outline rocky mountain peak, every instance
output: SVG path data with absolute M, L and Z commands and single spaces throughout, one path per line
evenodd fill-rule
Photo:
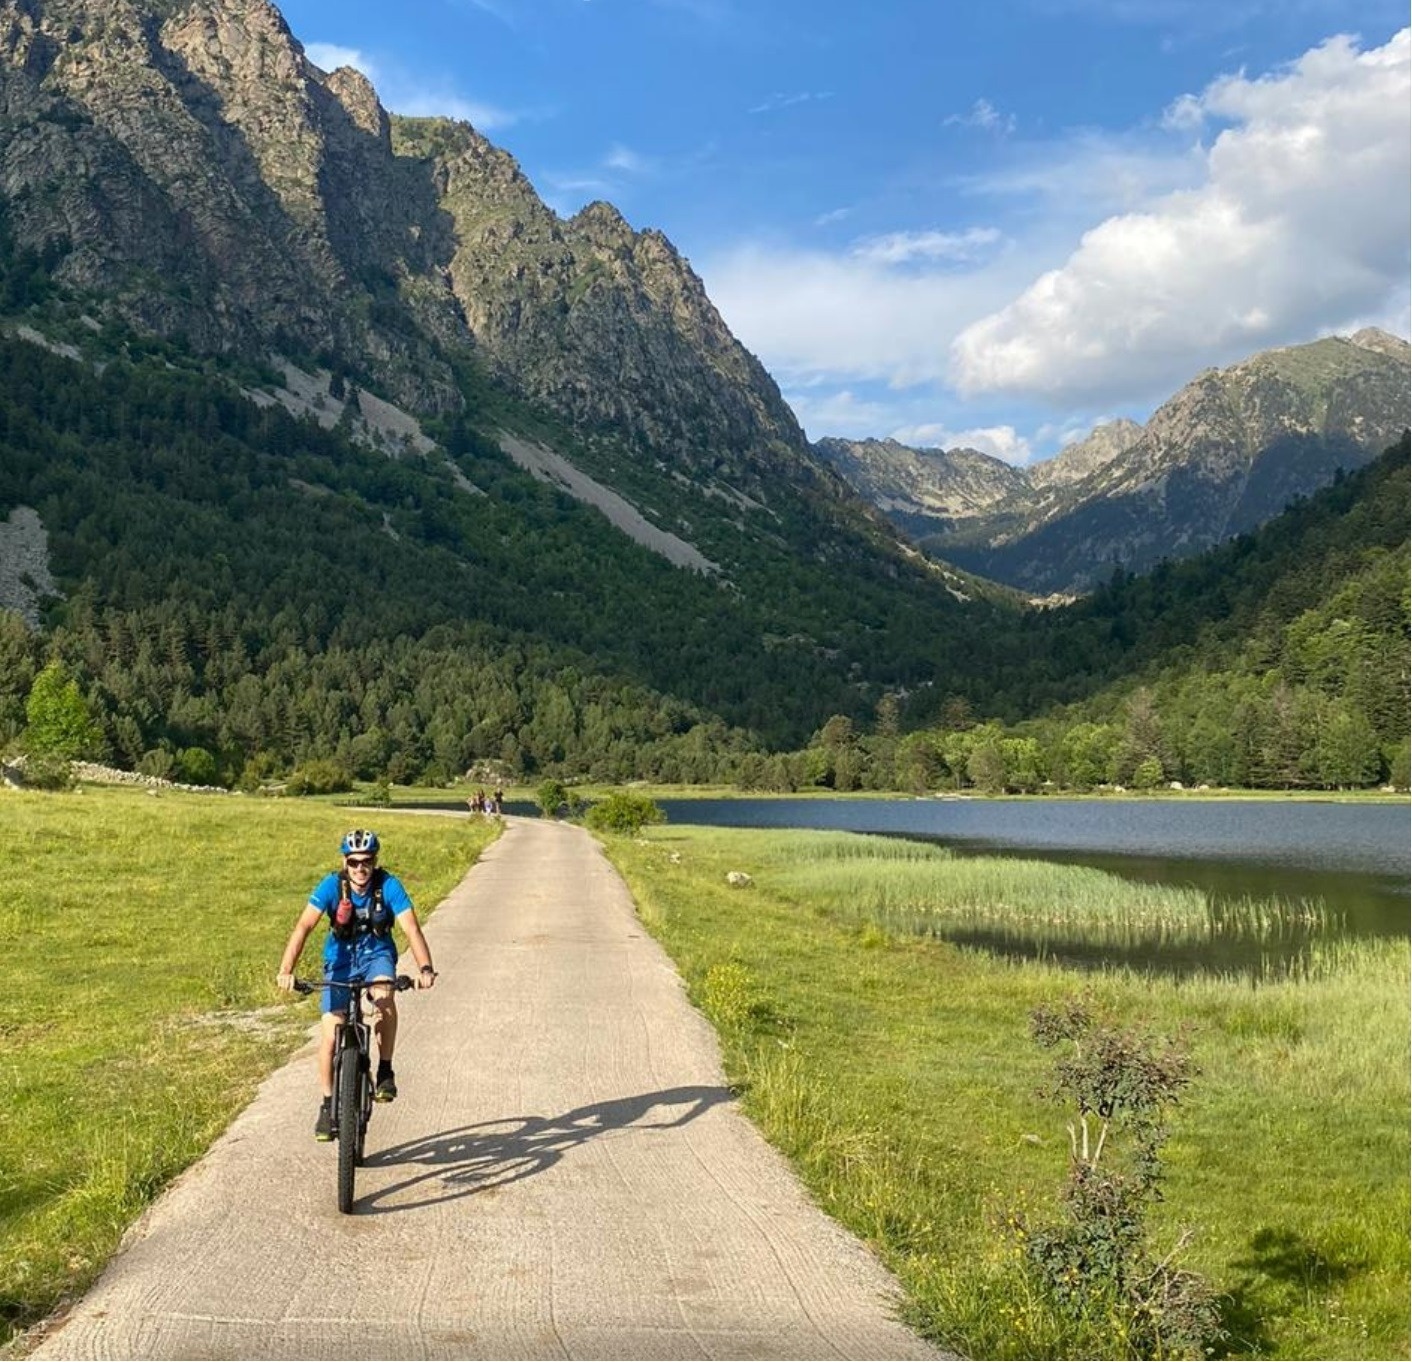
M 821 442 L 819 447 L 851 484 L 935 555 L 988 577 L 1037 593 L 1084 591 L 1110 574 L 1115 563 L 1135 572 L 1213 546 L 1276 515 L 1294 498 L 1311 494 L 1341 470 L 1360 467 L 1397 441 L 1409 422 L 1409 348 L 1406 341 L 1371 328 L 1351 338 L 1332 337 L 1255 354 L 1227 368 L 1205 370 L 1158 408 L 1144 428 L 1129 420 L 1109 423 L 1049 461 L 990 484 L 987 498 L 956 495 L 961 451 L 915 451 L 881 442 Z M 938 469 L 953 480 L 944 492 Z
M 1350 344 L 1386 355 L 1390 358 L 1403 364 L 1412 363 L 1412 347 L 1408 341 L 1375 327 L 1367 327 L 1356 332 L 1348 338 Z
M 570 225 L 604 245 L 612 244 L 630 251 L 635 234 L 620 212 L 609 202 L 598 200 L 584 206 L 570 221 Z
M 357 127 L 374 137 L 391 152 L 390 118 L 380 102 L 373 86 L 364 74 L 355 68 L 343 66 L 328 74 L 322 82 L 341 104 Z
M 278 10 L 264 0 L 198 0 L 177 11 L 161 27 L 162 45 L 185 56 L 193 69 L 231 96 L 241 86 L 249 96 L 252 86 L 301 88 L 308 75 L 303 51 Z
M 636 232 L 610 203 L 592 203 L 565 223 L 542 202 L 514 159 L 463 122 L 388 116 L 366 76 L 346 67 L 327 74 L 310 62 L 279 12 L 268 0 L 29 0 L 0 6 L 0 102 L 10 119 L 0 150 L 0 203 L 20 248 L 64 242 L 57 279 L 92 292 L 123 322 L 206 351 L 282 354 L 345 367 L 402 408 L 428 415 L 454 409 L 464 401 L 445 356 L 471 348 L 500 381 L 577 429 L 614 435 L 668 463 L 718 465 L 758 491 L 785 467 L 816 477 L 801 431 L 769 376 L 732 336 L 689 267 L 660 232 Z
M 907 517 L 916 515 L 961 519 L 981 513 L 1030 486 L 1027 472 L 981 451 L 963 447 L 952 449 L 910 447 L 890 438 L 851 440 L 827 438 L 816 443 L 814 449 L 837 470 L 845 480 L 881 510 L 908 527 Z
M 1062 486 L 1076 483 L 1115 460 L 1142 437 L 1144 427 L 1130 419 L 1121 418 L 1098 426 L 1085 438 L 1065 446 L 1055 458 L 1030 466 L 1031 480 L 1036 487 Z

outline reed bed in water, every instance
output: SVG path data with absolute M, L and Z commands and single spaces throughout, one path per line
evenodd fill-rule
M 1320 902 L 1247 899 L 1214 907 L 1202 890 L 1133 882 L 1093 868 L 1005 858 L 957 856 L 937 846 L 855 834 L 800 835 L 795 853 L 764 870 L 771 887 L 796 900 L 813 903 L 846 920 L 871 921 L 890 931 L 942 936 L 991 937 L 998 941 L 1039 945 L 1056 942 L 1093 947 L 1187 947 L 1218 939 L 1273 943 L 1316 936 L 1337 924 L 1337 917 Z

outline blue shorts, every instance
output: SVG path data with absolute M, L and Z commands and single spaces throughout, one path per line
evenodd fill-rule
M 392 937 L 368 934 L 346 943 L 337 941 L 331 935 L 326 942 L 324 956 L 324 972 L 327 979 L 343 981 L 358 977 L 367 982 L 394 979 L 398 952 Z M 323 1012 L 348 1013 L 350 990 L 335 987 L 324 987 L 322 999 Z

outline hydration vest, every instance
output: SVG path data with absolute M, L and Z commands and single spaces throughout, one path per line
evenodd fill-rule
M 369 934 L 385 938 L 391 931 L 393 915 L 384 900 L 383 888 L 387 872 L 379 866 L 373 873 L 366 904 L 360 907 L 353 903 L 349 878 L 345 870 L 339 870 L 339 900 L 328 913 L 330 933 L 341 942 L 348 942 Z

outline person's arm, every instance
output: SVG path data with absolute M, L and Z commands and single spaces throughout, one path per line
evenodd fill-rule
M 288 991 L 293 989 L 294 971 L 309 935 L 317 925 L 323 915 L 319 908 L 310 903 L 304 910 L 295 925 L 287 942 L 278 972 L 277 983 L 282 990 Z
M 408 908 L 397 917 L 398 925 L 402 927 L 413 955 L 419 967 L 417 982 L 418 988 L 432 988 L 436 977 L 430 952 L 414 909 Z

